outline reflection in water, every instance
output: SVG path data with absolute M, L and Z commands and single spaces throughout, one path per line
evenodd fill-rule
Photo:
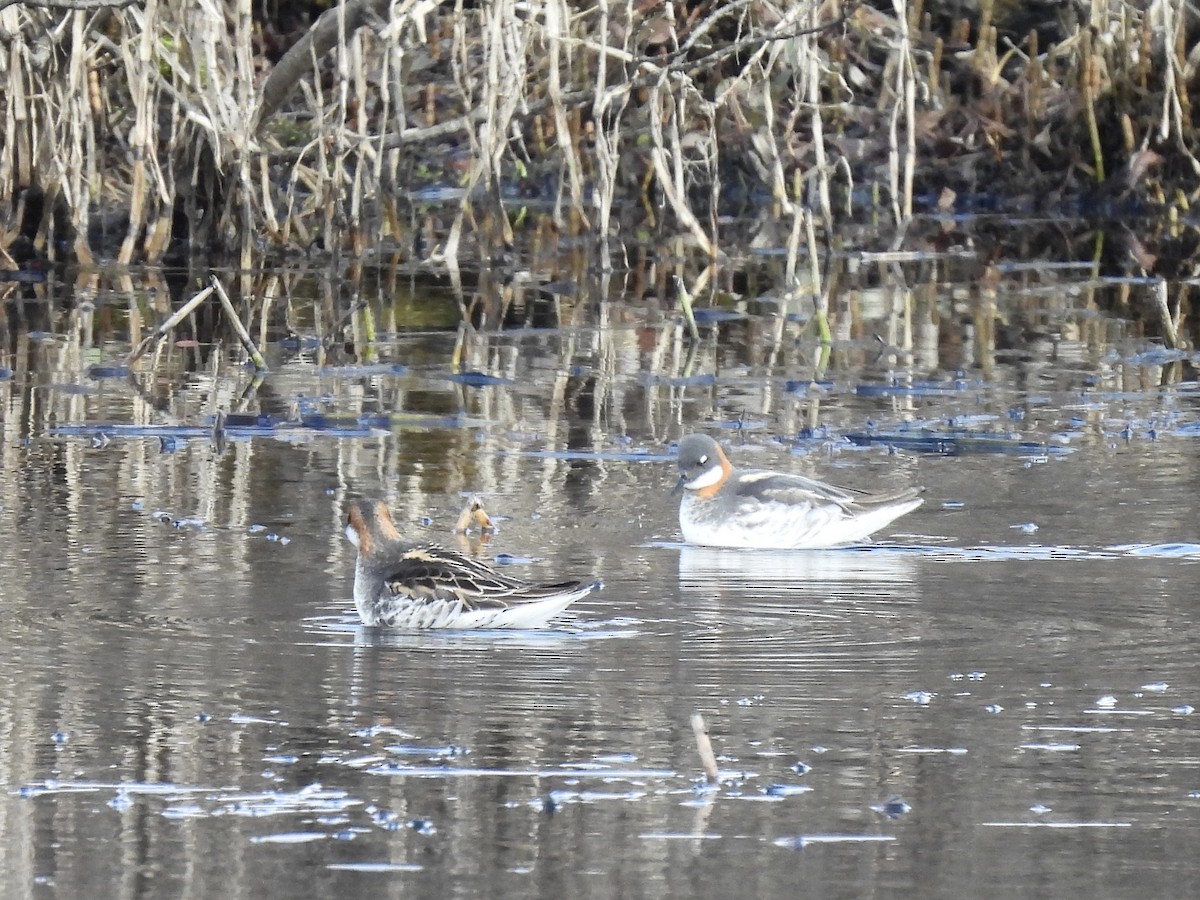
M 127 378 L 118 365 L 153 313 L 132 291 L 100 291 L 86 308 L 49 293 L 9 305 L 0 353 L 0 784 L 0 877 L 12 896 L 243 897 L 384 893 L 463 897 L 794 896 L 797 867 L 819 895 L 959 897 L 1001 882 L 1015 895 L 1171 895 L 1191 874 L 1194 710 L 1200 706 L 1193 651 L 1200 637 L 1194 599 L 1197 392 L 1177 359 L 1149 354 L 1124 323 L 1096 313 L 1093 294 L 1008 285 L 1025 318 L 1063 337 L 1008 350 L 995 344 L 995 306 L 944 294 L 933 280 L 914 291 L 865 266 L 831 311 L 835 345 L 823 354 L 787 305 L 763 299 L 692 341 L 654 306 L 587 294 L 504 316 L 497 309 L 462 331 L 446 298 L 380 290 L 353 314 L 337 290 L 282 278 L 274 312 L 261 323 L 273 372 L 257 383 L 202 318 Z M 348 497 L 385 495 L 411 539 L 448 542 L 466 491 L 481 493 L 498 531 L 468 549 L 536 581 L 579 574 L 607 581 L 559 630 L 499 635 L 395 634 L 358 627 L 349 600 L 354 555 L 340 528 Z M 928 486 L 929 503 L 906 520 L 911 547 L 752 553 L 679 546 L 668 441 L 706 428 L 757 464 L 851 484 L 896 479 Z M 846 435 L 900 434 L 902 429 L 1018 434 L 1010 455 L 954 456 L 848 444 Z M 689 717 L 702 711 L 728 781 L 704 793 Z M 489 330 L 498 321 L 562 327 Z
M 681 589 L 702 592 L 729 586 L 741 590 L 752 589 L 756 596 L 797 596 L 832 599 L 835 595 L 913 599 L 917 561 L 912 555 L 886 548 L 853 548 L 815 551 L 735 550 L 682 545 L 679 552 L 679 573 Z

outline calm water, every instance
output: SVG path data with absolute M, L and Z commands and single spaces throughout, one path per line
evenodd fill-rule
M 565 303 L 556 328 L 472 331 L 456 349 L 454 330 L 402 331 L 376 297 L 377 354 L 360 360 L 267 336 L 271 373 L 257 385 L 228 344 L 212 353 L 185 340 L 138 364 L 138 379 L 94 376 L 129 350 L 128 296 L 100 293 L 93 308 L 55 308 L 8 320 L 0 395 L 0 630 L 0 891 L 4 896 L 243 897 L 333 895 L 542 897 L 1195 896 L 1200 835 L 1198 531 L 1200 391 L 1130 325 L 1072 294 L 1011 285 L 1001 299 L 1056 335 L 1004 356 L 932 281 L 922 291 L 857 294 L 833 323 L 838 342 L 826 366 L 802 326 L 759 308 L 707 335 L 692 359 L 673 319 L 636 304 Z M 349 599 L 353 553 L 339 530 L 346 499 L 382 494 L 414 539 L 447 541 L 466 492 L 479 492 L 501 530 L 469 548 L 533 578 L 602 577 L 607 585 L 552 631 L 504 634 L 380 634 L 357 626 Z M 678 543 L 670 441 L 701 427 L 724 440 L 736 464 L 788 469 L 855 486 L 923 483 L 928 501 L 871 548 L 791 554 L 701 550 Z M 705 791 L 689 717 L 704 714 L 723 772 L 720 789 Z M 298 300 L 287 305 L 294 333 L 317 338 L 334 315 Z M 210 432 L 217 410 L 238 414 L 215 442 Z M 958 455 L 922 452 L 958 439 Z

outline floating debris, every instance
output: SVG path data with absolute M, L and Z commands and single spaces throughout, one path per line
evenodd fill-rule
M 820 844 L 889 842 L 896 839 L 894 835 L 876 834 L 813 834 L 779 838 L 771 842 L 776 846 L 791 849 L 803 849 L 809 846 Z
M 250 843 L 293 844 L 304 843 L 328 839 L 329 835 L 323 832 L 291 832 L 266 835 L 251 836 Z
M 912 807 L 901 798 L 897 797 L 892 797 L 871 806 L 872 810 L 891 819 L 898 819 L 911 811 Z
M 925 428 L 916 428 L 909 430 L 854 432 L 844 435 L 850 442 L 860 446 L 885 445 L 909 451 L 949 456 L 967 453 L 1004 454 L 1023 456 L 1034 455 L 1038 457 L 1059 456 L 1074 452 L 1074 448 L 1041 442 L 1023 440 L 1019 434 L 1007 432 L 975 432 L 964 430 L 936 430 Z
M 815 789 L 809 785 L 772 784 L 765 788 L 765 794 L 772 797 L 785 797 L 811 792 Z

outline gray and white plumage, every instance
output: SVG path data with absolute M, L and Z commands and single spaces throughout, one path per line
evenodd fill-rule
M 814 549 L 834 547 L 860 541 L 922 504 L 917 489 L 907 488 L 890 493 L 874 494 L 841 488 L 802 476 L 761 470 L 736 471 L 715 439 L 703 434 L 692 434 L 680 441 L 678 452 L 680 479 L 675 490 L 685 491 L 680 507 L 680 523 L 684 538 L 689 543 L 721 547 L 771 549 Z
M 459 552 L 432 545 L 418 546 L 405 542 L 396 529 L 386 505 L 377 499 L 362 499 L 349 504 L 345 533 L 357 549 L 353 601 L 364 625 L 414 629 L 447 628 L 466 629 L 537 628 L 581 598 L 602 586 L 598 581 L 587 584 L 576 581 L 536 585 L 502 573 Z

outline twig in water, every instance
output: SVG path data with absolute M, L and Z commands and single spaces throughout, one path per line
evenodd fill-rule
M 719 780 L 719 770 L 702 714 L 694 713 L 691 718 L 691 726 L 696 740 L 698 753 L 705 772 L 706 779 L 709 784 L 717 784 Z
M 224 310 L 228 316 L 232 327 L 249 355 L 257 371 L 262 372 L 269 371 L 265 361 L 246 328 L 241 321 L 219 279 L 214 275 L 211 279 L 211 285 L 216 292 Z
M 699 340 L 699 335 L 698 326 L 694 314 L 692 303 L 692 298 L 687 289 L 681 276 L 675 275 L 675 280 L 681 307 L 684 311 L 685 317 L 689 327 L 689 332 L 693 340 Z
M 213 294 L 213 287 L 209 287 L 200 291 L 175 313 L 170 317 L 151 334 L 142 340 L 126 359 L 125 366 L 130 366 L 135 362 L 156 342 L 160 340 L 181 321 L 189 315 L 205 300 Z

